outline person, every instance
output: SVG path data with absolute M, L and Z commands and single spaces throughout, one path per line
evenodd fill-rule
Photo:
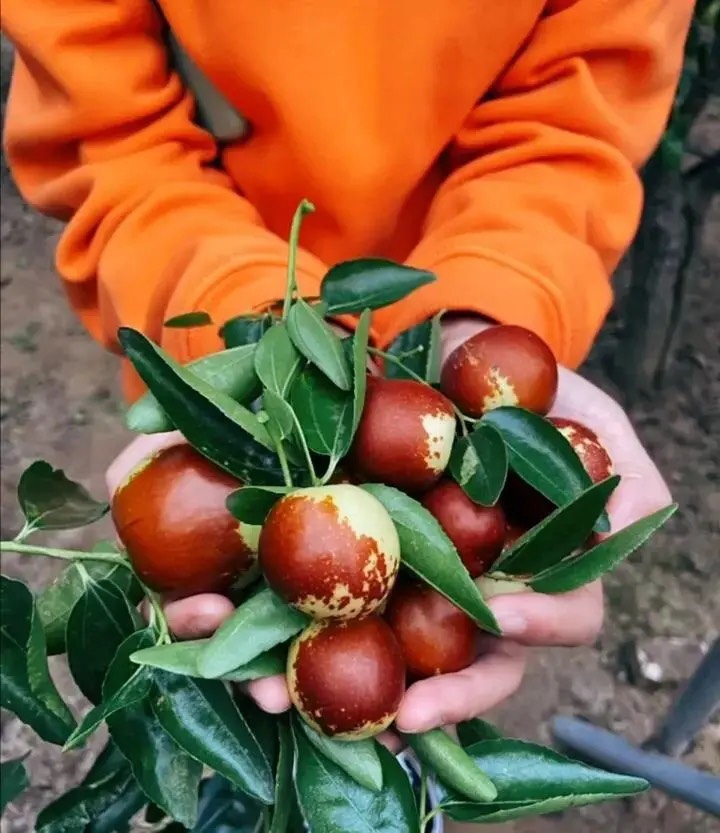
M 280 0 L 190 3 L 173 0 L 76 0 L 59 8 L 52 0 L 3 0 L 1 27 L 17 48 L 4 129 L 7 160 L 21 193 L 35 208 L 68 222 L 57 249 L 57 267 L 71 303 L 95 339 L 117 351 L 116 330 L 121 323 L 143 330 L 184 363 L 221 345 L 212 329 L 164 330 L 161 322 L 177 314 L 206 309 L 217 322 L 270 305 L 282 296 L 290 218 L 302 197 L 317 207 L 304 223 L 297 270 L 302 293 L 313 297 L 328 266 L 342 259 L 376 255 L 430 270 L 438 281 L 373 316 L 373 339 L 382 348 L 405 329 L 444 309 L 451 313 L 443 327 L 446 352 L 490 321 L 520 324 L 544 337 L 563 366 L 555 412 L 595 427 L 624 478 L 610 505 L 615 530 L 669 501 L 668 489 L 618 404 L 575 372 L 587 354 L 612 302 L 610 275 L 633 238 L 642 206 L 639 170 L 662 134 L 678 82 L 693 0 L 526 0 L 511 3 L 473 2 Z M 408 733 L 479 715 L 509 696 L 522 679 L 528 645 L 582 645 L 594 641 L 602 623 L 602 590 L 597 584 L 564 596 L 533 594 L 499 597 L 491 603 L 507 637 L 468 671 L 418 682 L 409 689 L 397 720 Z M 198 123 L 194 99 L 168 49 L 167 28 L 214 91 L 238 113 L 236 129 L 224 134 Z M 178 637 L 199 637 L 212 631 L 230 611 L 230 602 L 216 595 L 168 603 L 168 615 Z M 249 690 L 264 708 L 275 712 L 288 707 L 287 693 L 279 679 L 255 681 Z M 107 473 L 110 487 L 149 446 L 140 438 L 122 454 Z M 123 388 L 131 400 L 142 388 L 126 363 Z

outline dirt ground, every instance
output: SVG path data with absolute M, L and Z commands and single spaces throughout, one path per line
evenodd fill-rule
M 696 643 L 712 639 L 718 632 L 720 597 L 717 578 L 720 567 L 720 361 L 716 324 L 720 319 L 720 200 L 715 200 L 703 234 L 704 264 L 693 280 L 677 353 L 664 392 L 639 402 L 633 413 L 634 423 L 672 487 L 681 510 L 665 530 L 607 581 L 608 623 L 600 642 L 592 649 L 538 652 L 523 688 L 495 717 L 509 734 L 547 740 L 547 721 L 557 713 L 581 715 L 639 742 L 649 734 L 677 690 L 672 686 L 649 689 L 629 684 L 622 659 L 623 644 L 633 637 L 685 637 Z M 9 538 L 20 525 L 14 489 L 22 469 L 34 459 L 44 458 L 101 494 L 104 469 L 129 438 L 122 425 L 116 361 L 93 343 L 70 312 L 52 266 L 59 225 L 32 213 L 22 203 L 3 166 L 1 239 L 2 359 L 2 535 Z M 506 826 L 503 830 L 518 833 L 705 833 L 720 829 L 717 822 L 652 792 L 631 803 L 620 802 Z M 90 750 L 61 756 L 58 750 L 42 744 L 10 715 L 2 713 L 2 759 L 30 751 L 31 789 L 5 814 L 2 833 L 25 833 L 33 828 L 36 811 L 85 772 L 91 758 Z M 585 370 L 603 387 L 614 390 L 604 367 L 615 352 L 619 323 L 609 321 Z M 56 572 L 55 563 L 12 556 L 3 558 L 3 572 L 42 586 Z M 690 753 L 693 763 L 720 772 L 720 725 L 708 726 Z M 59 662 L 52 662 L 62 689 L 76 708 L 86 708 Z M 76 546 L 97 536 L 97 530 L 56 534 L 58 545 Z M 720 147 L 720 117 L 704 126 L 715 147 Z

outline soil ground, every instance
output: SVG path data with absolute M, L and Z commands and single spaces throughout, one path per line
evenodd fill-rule
M 681 508 L 674 520 L 642 551 L 607 581 L 608 624 L 594 649 L 539 651 L 521 692 L 493 716 L 509 734 L 548 741 L 547 722 L 557 713 L 581 715 L 639 742 L 649 735 L 676 692 L 674 687 L 644 688 L 629 684 L 621 656 L 624 643 L 634 637 L 685 637 L 696 643 L 716 637 L 720 620 L 720 595 L 717 578 L 720 567 L 720 359 L 716 325 L 720 318 L 720 200 L 714 201 L 702 237 L 703 263 L 692 281 L 677 353 L 663 392 L 636 404 L 632 418 L 667 479 Z M 104 469 L 129 438 L 122 425 L 116 360 L 94 344 L 70 312 L 52 265 L 59 226 L 26 208 L 2 166 L 2 405 L 2 535 L 8 538 L 20 525 L 14 490 L 21 471 L 34 459 L 46 459 L 101 494 Z M 620 802 L 502 827 L 516 833 L 705 833 L 720 830 L 718 822 L 653 792 L 632 802 Z M 38 809 L 81 777 L 92 758 L 91 750 L 61 756 L 57 749 L 42 745 L 9 714 L 2 714 L 2 759 L 30 752 L 31 789 L 5 814 L 2 833 L 23 833 L 32 829 Z M 605 367 L 616 352 L 619 323 L 610 319 L 585 369 L 600 386 L 614 391 Z M 12 556 L 3 559 L 3 572 L 43 586 L 58 569 L 52 562 Z M 707 726 L 688 757 L 697 765 L 720 773 L 720 725 Z M 77 710 L 86 708 L 60 662 L 52 662 L 59 684 Z M 76 546 L 99 535 L 96 530 L 56 534 L 57 545 Z M 705 139 L 720 148 L 720 120 L 717 106 L 704 125 Z

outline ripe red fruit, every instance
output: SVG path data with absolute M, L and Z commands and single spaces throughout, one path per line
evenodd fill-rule
M 455 434 L 456 423 L 452 403 L 443 395 L 429 386 L 410 380 L 395 380 L 369 377 L 364 409 L 350 454 L 352 466 L 367 481 L 379 481 L 410 492 L 421 491 L 428 488 L 440 478 L 448 463 Z
M 613 471 L 612 460 L 595 432 L 586 426 L 576 421 L 557 417 L 549 419 L 570 443 L 582 462 L 593 483 L 599 483 L 612 475 Z
M 307 723 L 324 734 L 347 740 L 358 740 L 376 735 L 388 727 L 397 714 L 405 689 L 405 668 L 400 647 L 392 631 L 380 617 L 373 615 L 366 618 L 343 623 L 330 622 L 314 623 L 301 633 L 292 644 L 288 655 L 287 678 L 289 692 L 293 703 Z
M 504 512 L 500 506 L 484 507 L 473 502 L 458 484 L 450 480 L 443 480 L 425 495 L 422 502 L 438 521 L 456 548 L 463 562 L 472 576 L 476 577 L 486 572 L 502 551 L 506 533 L 506 521 Z
M 288 603 L 316 619 L 351 619 L 371 613 L 384 602 L 395 580 L 399 567 L 400 551 L 398 535 L 390 516 L 378 500 L 357 486 L 340 484 L 319 488 L 300 489 L 278 501 L 269 514 L 260 535 L 259 548 L 260 564 L 269 585 Z
M 543 415 L 548 412 L 556 396 L 558 380 L 557 364 L 553 353 L 543 340 L 529 330 L 514 325 L 499 325 L 484 330 L 463 343 L 452 352 L 444 366 L 441 379 L 441 389 L 466 415 L 478 417 L 490 410 L 502 406 L 518 406 Z
M 471 664 L 477 656 L 479 631 L 472 619 L 430 586 L 414 582 L 402 582 L 391 595 L 385 615 L 386 620 L 392 629 L 400 645 L 409 674 L 416 679 L 462 670 Z
M 158 591 L 185 594 L 226 590 L 256 567 L 257 544 L 260 528 L 238 522 L 226 508 L 226 497 L 243 484 L 216 467 L 187 444 L 179 444 L 164 449 L 141 464 L 116 491 L 112 501 L 112 517 L 119 536 L 140 578 L 150 587 Z

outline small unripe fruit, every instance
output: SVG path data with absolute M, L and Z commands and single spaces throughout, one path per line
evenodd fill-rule
M 410 380 L 396 380 L 368 377 L 367 393 L 363 412 L 350 454 L 351 465 L 367 481 L 377 481 L 411 492 L 424 491 L 437 481 L 447 467 L 455 435 L 456 423 L 452 403 L 443 395 L 429 386 Z
M 357 486 L 340 484 L 324 487 L 300 489 L 278 501 L 269 513 L 260 535 L 259 548 L 260 565 L 271 588 L 288 603 L 316 619 L 351 619 L 369 614 L 383 603 L 393 585 L 399 569 L 400 553 L 398 534 L 388 512 L 378 500 Z
M 570 443 L 583 464 L 593 483 L 599 483 L 612 475 L 613 471 L 612 460 L 595 432 L 586 426 L 576 421 L 557 417 L 549 419 Z
M 308 724 L 323 734 L 345 740 L 358 740 L 374 736 L 385 730 L 395 718 L 405 691 L 405 668 L 400 647 L 389 626 L 379 616 L 373 615 L 360 620 L 342 623 L 334 622 L 314 623 L 301 633 L 292 644 L 288 655 L 287 682 L 292 702 Z
M 501 506 L 484 507 L 473 502 L 458 484 L 450 480 L 443 480 L 426 494 L 423 499 L 423 504 L 438 521 L 456 548 L 465 566 L 474 578 L 486 572 L 502 551 L 506 533 L 506 519 Z
M 204 592 L 223 592 L 256 567 L 259 527 L 238 522 L 226 508 L 226 498 L 243 484 L 216 467 L 187 444 L 179 444 L 164 449 L 141 464 L 116 491 L 112 501 L 112 518 L 120 538 L 138 575 L 151 589 L 185 595 Z
M 510 325 L 499 325 L 484 330 L 457 347 L 450 355 L 443 368 L 440 389 L 466 414 L 475 418 L 499 406 L 516 406 L 542 414 L 547 413 L 554 402 L 558 383 L 558 370 L 554 355 L 544 341 L 532 332 L 521 327 Z
M 477 655 L 479 631 L 473 620 L 434 589 L 426 585 L 414 582 L 402 583 L 392 594 L 387 607 L 385 617 L 399 642 L 409 675 L 416 679 L 462 670 L 472 664 Z

